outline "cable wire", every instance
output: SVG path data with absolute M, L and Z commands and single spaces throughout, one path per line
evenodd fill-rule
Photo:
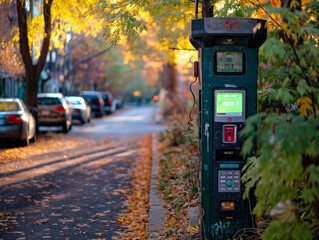
M 194 132 L 192 128 L 193 128 L 194 125 L 193 124 L 192 111 L 194 110 L 196 103 L 196 99 L 194 93 L 192 89 L 192 85 L 196 83 L 198 78 L 199 77 L 194 77 L 194 81 L 190 84 L 190 91 L 192 95 L 193 99 L 193 105 L 191 111 L 189 113 L 188 128 L 188 133 L 192 133 Z

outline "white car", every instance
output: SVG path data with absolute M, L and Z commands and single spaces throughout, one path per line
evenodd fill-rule
M 87 103 L 83 97 L 77 96 L 65 96 L 65 98 L 68 104 L 69 104 L 72 111 L 72 120 L 79 120 L 82 124 L 90 122 L 91 116 L 91 108 Z
M 35 141 L 36 137 L 36 122 L 33 116 L 21 99 L 17 98 L 0 98 L 0 140 L 8 140 L 19 141 L 25 146 L 29 145 L 30 141 Z

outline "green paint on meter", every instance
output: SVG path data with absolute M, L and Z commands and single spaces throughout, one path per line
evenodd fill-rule
M 241 92 L 217 92 L 216 95 L 216 116 L 242 116 L 243 112 L 243 93 Z

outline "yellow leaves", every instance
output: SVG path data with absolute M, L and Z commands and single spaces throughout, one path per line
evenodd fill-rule
M 258 29 L 259 30 L 260 30 L 262 26 L 261 23 L 259 23 L 253 28 L 253 32 L 256 33 Z
M 138 159 L 135 163 L 133 170 L 131 174 L 133 187 L 132 191 L 126 193 L 126 198 L 125 205 L 128 207 L 120 215 L 117 220 L 118 224 L 127 228 L 123 233 L 119 233 L 118 239 L 147 239 L 148 222 L 149 196 L 150 173 L 151 163 L 151 150 L 149 144 L 151 135 L 142 140 L 142 149 Z
M 123 223 L 124 222 L 124 218 L 118 218 L 118 223 Z
M 274 7 L 280 7 L 281 3 L 281 0 L 271 0 L 271 5 Z
M 103 31 L 104 21 L 95 14 L 92 10 L 94 7 L 95 1 L 81 1 L 65 0 L 63 1 L 53 1 L 53 4 L 51 8 L 51 19 L 52 25 L 51 40 L 55 48 L 64 49 L 65 41 L 66 43 L 67 34 L 71 32 L 76 33 L 84 33 L 86 36 L 91 35 L 95 37 Z M 44 19 L 41 6 L 33 18 L 28 18 L 28 36 L 30 48 L 35 51 L 37 57 L 39 56 L 42 45 L 42 40 L 44 37 Z M 19 38 L 18 33 L 14 39 L 17 43 Z
M 191 230 L 198 231 L 199 228 L 198 225 L 196 226 L 190 226 Z
M 295 8 L 299 7 L 300 4 L 299 1 L 295 0 L 292 0 L 290 6 L 291 9 L 295 9 Z
M 141 200 L 142 198 L 141 190 L 140 192 L 139 190 L 136 194 L 136 196 L 137 200 Z
M 298 112 L 299 112 L 300 115 L 307 116 L 308 116 L 310 112 L 311 113 L 313 114 L 312 103 L 312 99 L 311 101 L 310 97 L 304 96 L 302 97 L 297 100 L 297 104 L 299 108 Z
M 176 225 L 177 222 L 175 217 L 171 217 L 169 220 L 169 224 L 174 225 L 172 226 Z

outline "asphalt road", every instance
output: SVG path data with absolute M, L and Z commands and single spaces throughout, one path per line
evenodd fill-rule
M 0 165 L 0 239 L 116 239 L 116 232 L 123 230 L 116 220 L 116 216 L 125 208 L 123 204 L 125 190 L 130 188 L 130 176 L 129 171 L 139 155 L 139 142 L 143 136 L 162 130 L 163 126 L 154 124 L 155 109 L 151 105 L 123 110 L 119 113 L 99 119 L 94 119 L 89 125 L 74 125 L 69 135 L 80 139 L 92 139 L 93 143 L 90 147 L 84 147 L 37 156 L 33 158 L 32 162 L 7 165 Z
M 125 111 L 121 111 L 121 113 L 104 117 L 103 119 L 97 120 L 98 119 L 93 120 L 91 124 L 82 126 L 76 125 L 73 128 L 71 132 L 72 135 L 78 135 L 82 136 L 83 134 L 88 137 L 93 136 L 95 140 L 99 140 L 104 138 L 107 136 L 110 138 L 114 138 L 121 141 L 138 137 L 155 132 L 158 132 L 164 129 L 164 127 L 155 123 L 156 117 L 156 107 L 149 105 L 151 106 L 132 107 Z

